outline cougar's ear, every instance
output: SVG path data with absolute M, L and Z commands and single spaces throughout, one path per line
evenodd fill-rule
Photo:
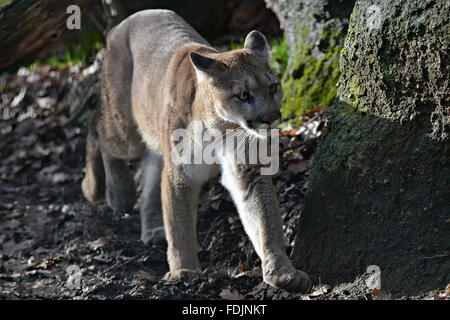
M 264 35 L 256 30 L 252 30 L 247 36 L 244 43 L 244 48 L 252 51 L 260 55 L 268 61 L 270 61 L 271 56 L 270 47 Z
M 222 71 L 226 68 L 225 64 L 220 61 L 214 59 L 200 54 L 195 52 L 190 52 L 190 60 L 196 71 L 198 83 L 199 82 L 205 81 L 207 76 L 211 76 L 215 73 Z

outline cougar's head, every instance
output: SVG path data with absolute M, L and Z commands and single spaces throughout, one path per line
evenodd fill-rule
M 265 37 L 259 31 L 252 31 L 246 36 L 244 48 L 227 52 L 204 55 L 194 52 L 190 52 L 190 59 L 196 72 L 199 93 L 208 100 L 209 106 L 214 109 L 213 114 L 221 121 L 235 127 L 239 126 L 245 129 L 249 134 L 261 137 L 257 130 L 277 127 L 281 118 L 280 103 L 282 92 L 278 76 L 272 71 L 269 65 L 270 57 L 270 48 Z

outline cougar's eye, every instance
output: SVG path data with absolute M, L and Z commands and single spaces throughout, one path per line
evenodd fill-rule
M 275 84 L 271 84 L 269 87 L 270 92 L 273 93 L 277 90 L 278 86 L 278 84 L 274 83 Z
M 237 97 L 240 99 L 238 100 L 244 101 L 248 100 L 249 96 L 249 93 L 246 91 L 242 91 Z

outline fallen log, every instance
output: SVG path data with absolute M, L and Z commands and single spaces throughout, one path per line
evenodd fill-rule
M 100 0 L 15 0 L 10 4 L 0 9 L 0 72 L 31 56 L 43 48 L 57 41 L 67 30 L 66 22 L 70 15 L 67 12 L 67 8 L 71 5 L 77 5 L 81 10 L 81 14 L 87 12 L 91 7 L 100 2 Z

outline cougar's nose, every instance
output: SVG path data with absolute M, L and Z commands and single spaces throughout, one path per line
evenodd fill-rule
M 277 111 L 272 112 L 266 116 L 262 119 L 262 122 L 268 124 L 270 127 L 275 121 L 280 120 L 281 116 L 281 112 L 279 110 L 275 110 Z
M 277 110 L 266 115 L 258 117 L 257 119 L 251 119 L 247 120 L 247 125 L 251 128 L 258 129 L 258 128 L 262 129 L 273 128 L 279 125 L 279 121 L 281 118 L 281 111 Z

